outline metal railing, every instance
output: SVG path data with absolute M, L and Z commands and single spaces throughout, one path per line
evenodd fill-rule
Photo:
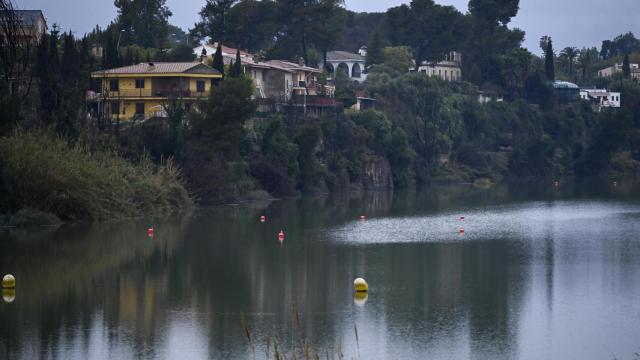
M 160 97 L 167 98 L 171 97 L 180 98 L 186 97 L 191 98 L 204 98 L 210 95 L 210 91 L 196 92 L 189 90 L 161 89 L 121 89 L 118 91 L 105 91 L 105 98 L 110 98 L 114 99 L 119 98 L 128 98 L 137 97 L 141 98 L 150 97 Z

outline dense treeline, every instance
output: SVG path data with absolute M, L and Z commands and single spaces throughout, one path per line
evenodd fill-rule
M 429 0 L 416 0 L 380 14 L 356 14 L 343 8 L 341 0 L 290 1 L 208 0 L 202 10 L 200 20 L 188 34 L 170 24 L 165 0 L 115 1 L 119 16 L 104 30 L 98 28 L 80 40 L 54 29 L 37 44 L 23 44 L 4 36 L 1 50 L 0 113 L 0 213 L 13 213 L 26 207 L 55 213 L 65 219 L 96 219 L 166 213 L 188 207 L 194 197 L 204 203 L 333 191 L 419 186 L 438 181 L 456 182 L 495 181 L 510 177 L 594 175 L 620 176 L 639 173 L 640 167 L 640 86 L 630 78 L 629 62 L 638 62 L 638 40 L 630 33 L 602 43 L 602 50 L 566 48 L 556 54 L 551 37 L 541 39 L 542 58 L 520 47 L 525 33 L 507 26 L 518 11 L 518 0 L 470 1 L 468 14 Z M 359 86 L 339 71 L 335 76 L 336 99 L 347 108 L 356 102 L 356 91 L 377 99 L 377 110 L 337 112 L 311 117 L 294 109 L 256 118 L 252 80 L 242 74 L 239 57 L 231 67 L 223 65 L 220 56 L 215 67 L 228 74 L 202 106 L 187 107 L 175 98 L 165 103 L 168 119 L 148 121 L 138 125 L 87 117 L 85 94 L 91 88 L 90 71 L 147 61 L 194 61 L 190 43 L 207 38 L 271 57 L 294 60 L 301 58 L 313 66 L 331 49 L 353 50 L 368 43 L 368 80 Z M 622 108 L 596 112 L 588 102 L 561 103 L 551 84 L 556 78 L 622 91 Z M 410 71 L 425 60 L 440 60 L 453 49 L 463 52 L 463 81 L 447 82 Z M 616 63 L 624 63 L 624 71 L 610 78 L 597 78 L 596 69 Z M 102 59 L 93 58 L 90 48 L 96 43 L 104 46 Z M 478 101 L 479 88 L 491 101 L 485 104 Z M 10 9 L 11 2 L 0 0 L 0 4 Z

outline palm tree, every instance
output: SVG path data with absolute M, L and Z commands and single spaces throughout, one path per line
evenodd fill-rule
M 539 45 L 542 50 L 543 54 L 546 53 L 548 45 L 551 39 L 551 37 L 547 35 L 545 35 L 540 38 Z
M 582 48 L 578 57 L 578 63 L 581 69 L 582 75 L 582 82 L 586 82 L 585 81 L 587 77 L 587 73 L 597 60 L 599 56 L 598 50 L 595 47 L 591 48 Z
M 573 73 L 573 66 L 576 58 L 579 56 L 580 52 L 576 47 L 566 47 L 561 51 L 560 56 L 561 58 L 565 59 L 568 64 L 568 75 L 571 77 Z

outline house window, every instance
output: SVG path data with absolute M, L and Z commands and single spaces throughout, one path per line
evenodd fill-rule
M 114 92 L 118 92 L 119 90 L 119 80 L 117 79 L 113 79 L 109 81 L 110 85 L 110 91 Z
M 135 84 L 136 89 L 144 89 L 145 87 L 145 80 L 143 79 L 136 79 Z
M 117 115 L 119 114 L 120 106 L 119 102 L 112 102 L 111 105 L 111 114 L 113 115 Z
M 205 81 L 203 80 L 197 80 L 196 86 L 197 90 L 197 92 L 202 93 L 206 92 L 205 91 Z
M 145 104 L 143 103 L 136 103 L 135 106 L 135 114 L 138 115 L 144 115 L 145 111 Z

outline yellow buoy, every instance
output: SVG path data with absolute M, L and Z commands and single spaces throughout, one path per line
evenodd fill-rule
M 368 285 L 366 281 L 362 278 L 358 278 L 354 280 L 354 288 L 356 292 L 367 292 L 368 290 Z
M 15 288 L 16 281 L 14 276 L 10 274 L 8 274 L 4 276 L 2 282 L 2 288 L 7 289 L 11 289 Z
M 2 294 L 3 300 L 7 303 L 12 303 L 15 299 L 15 293 L 16 295 L 15 289 L 2 289 Z

